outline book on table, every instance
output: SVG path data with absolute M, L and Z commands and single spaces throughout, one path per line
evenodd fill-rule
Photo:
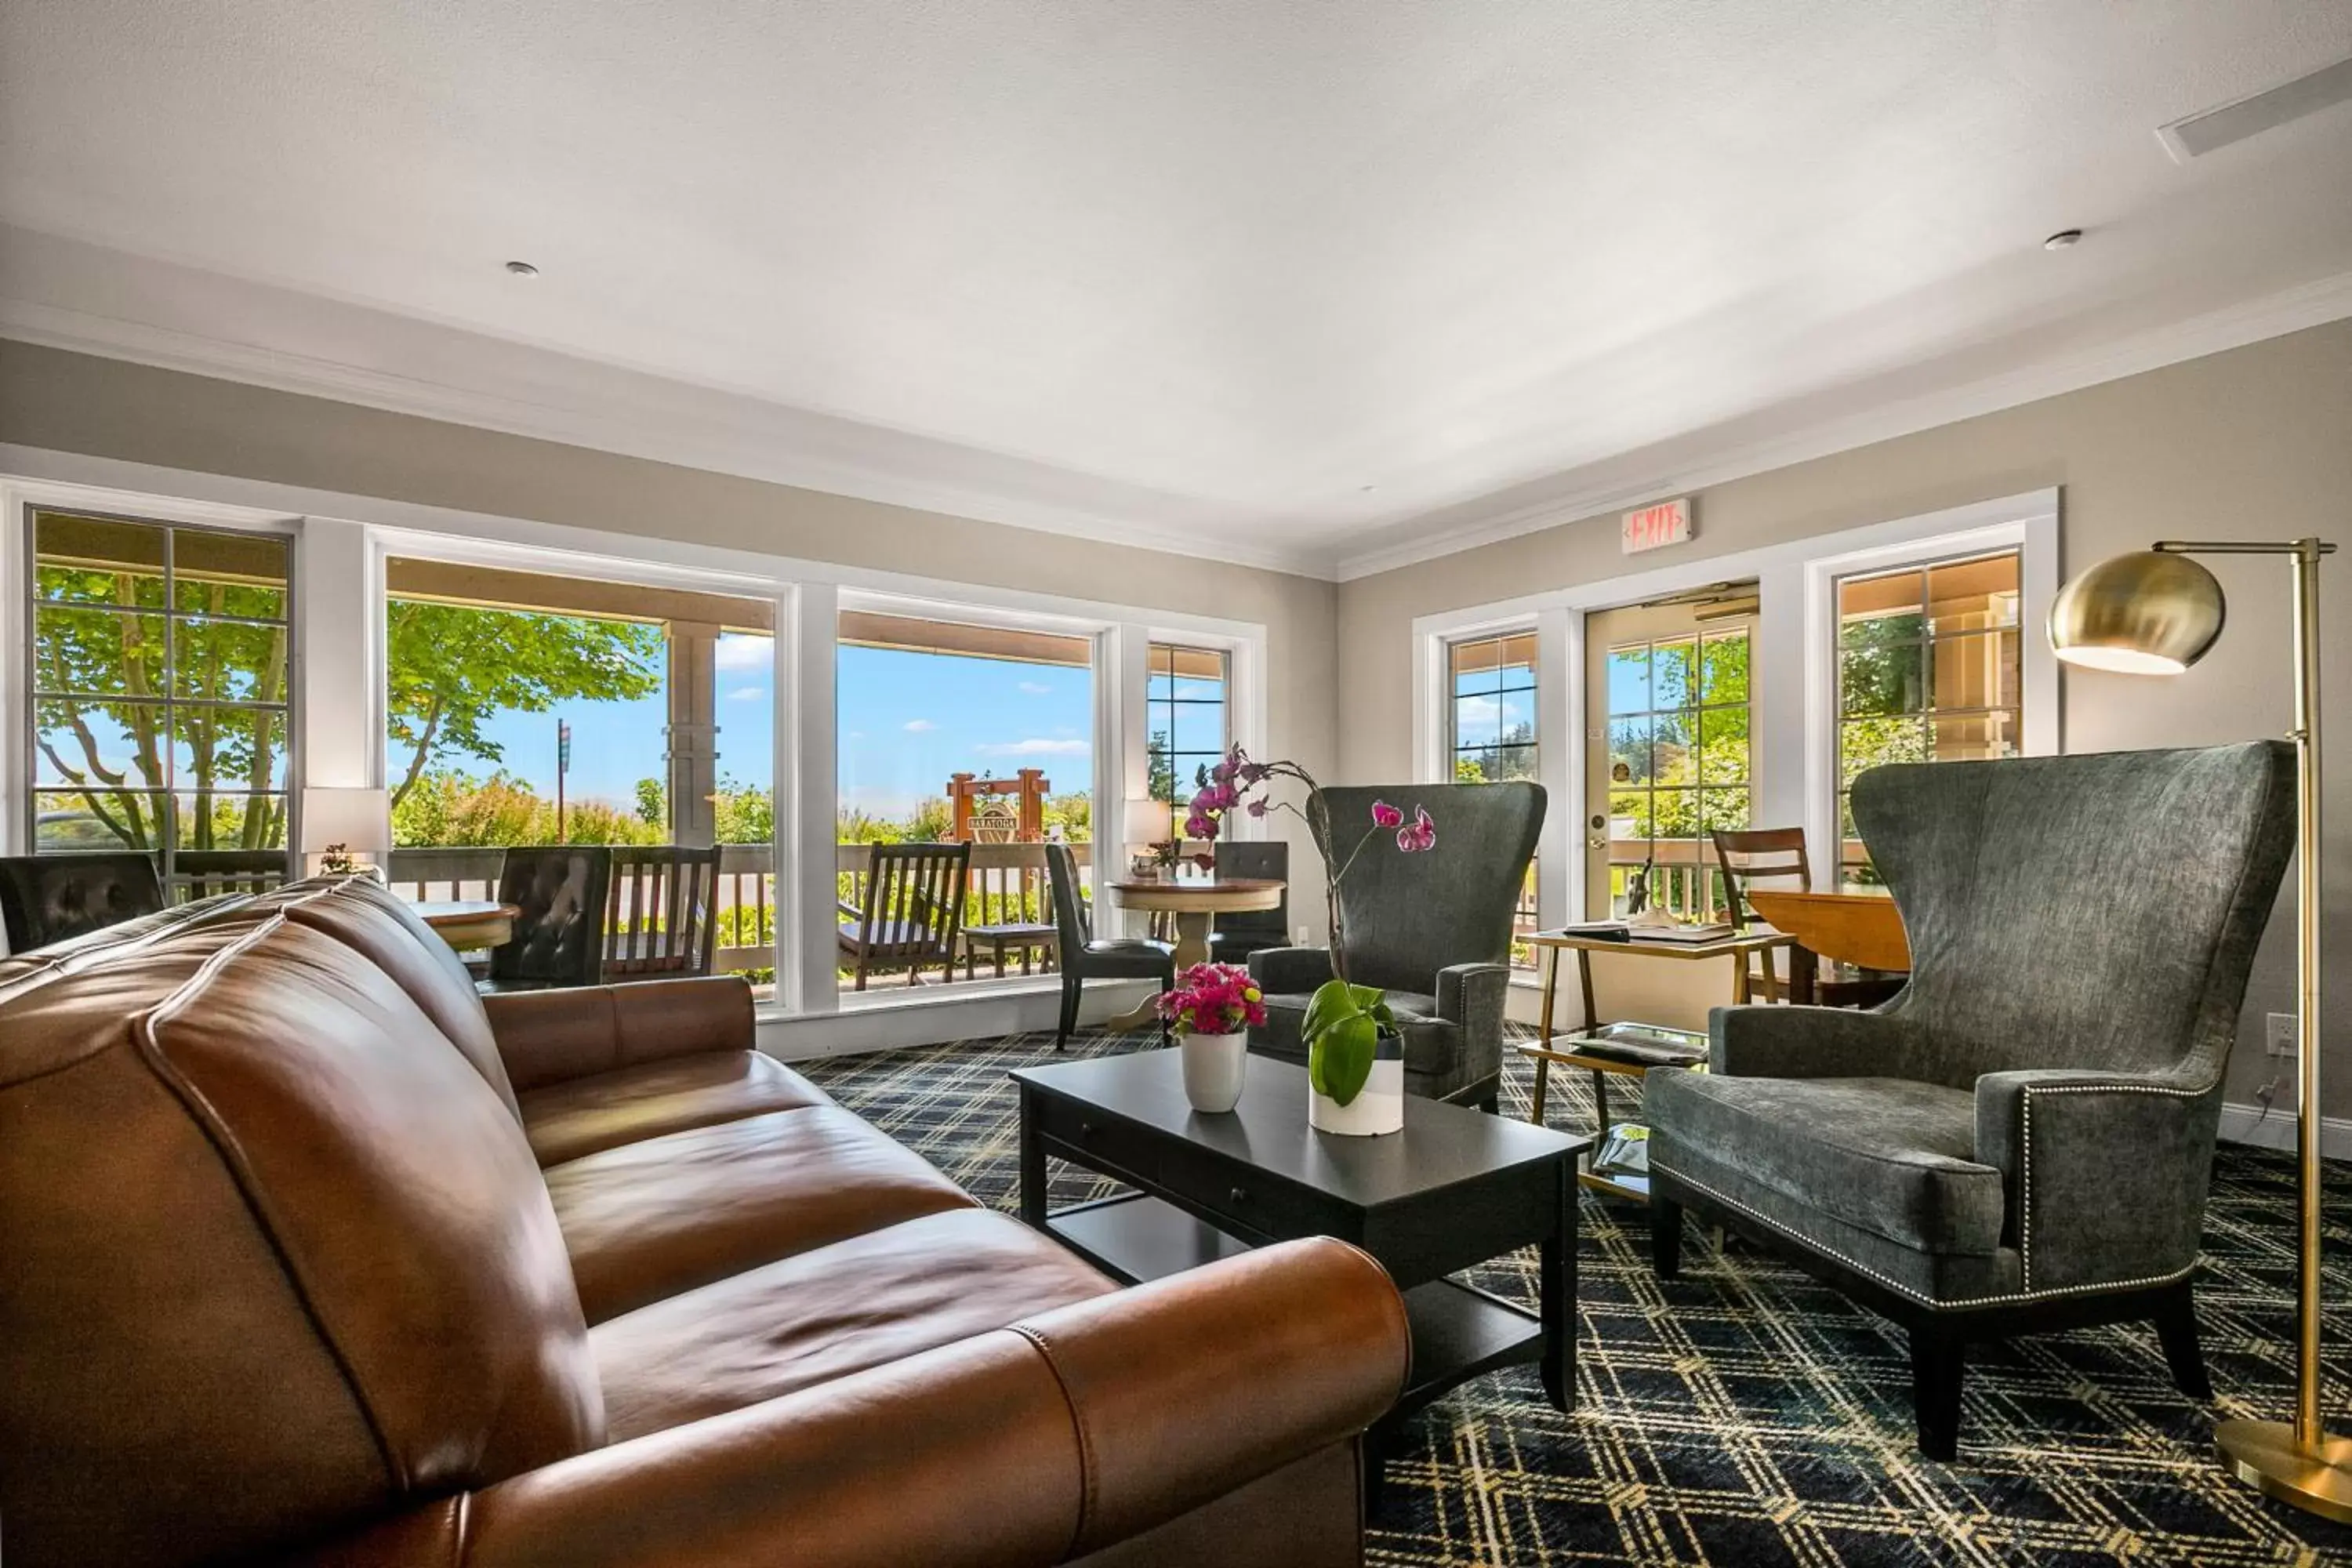
M 1656 923 L 1634 923 L 1628 927 L 1631 940 L 1645 942 L 1656 941 L 1692 943 L 1704 943 L 1728 938 L 1736 934 L 1736 928 L 1727 922 L 1697 922 L 1663 921 Z
M 1619 1123 L 1611 1127 L 1591 1152 L 1588 1168 L 1597 1176 L 1647 1176 L 1649 1128 L 1640 1124 Z

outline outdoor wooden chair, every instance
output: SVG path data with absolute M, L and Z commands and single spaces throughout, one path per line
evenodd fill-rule
M 709 974 L 713 972 L 718 932 L 717 906 L 720 849 L 717 847 L 615 847 L 613 855 L 603 977 L 606 983 Z
M 907 969 L 910 984 L 920 984 L 923 968 L 940 965 L 942 984 L 952 982 L 972 847 L 968 842 L 872 845 L 861 903 L 836 900 L 841 913 L 849 917 L 838 925 L 838 948 L 854 968 L 854 990 L 865 991 L 870 973 L 890 969 Z
M 1745 926 L 1755 918 L 1746 900 L 1747 889 L 1762 883 L 1768 890 L 1813 891 L 1804 830 L 1801 827 L 1715 830 L 1711 836 L 1722 868 L 1732 924 Z M 1886 1000 L 1902 988 L 1904 978 L 1855 970 L 1837 978 L 1822 973 L 1814 984 L 1817 1005 L 1831 1006 L 1871 1006 Z M 1789 980 L 1776 973 L 1773 953 L 1769 949 L 1757 956 L 1760 968 L 1750 975 L 1750 994 L 1766 1003 L 1790 1001 Z

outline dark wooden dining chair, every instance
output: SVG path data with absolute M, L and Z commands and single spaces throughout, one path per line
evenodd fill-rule
M 164 899 L 152 858 L 140 852 L 103 852 L 0 858 L 0 921 L 10 954 L 25 952 L 163 909 Z
M 1731 923 L 1745 926 L 1756 918 L 1745 897 L 1749 889 L 1806 892 L 1814 891 L 1804 830 L 1800 826 L 1714 831 L 1711 836 L 1722 868 Z M 1891 998 L 1903 985 L 1903 978 L 1863 971 L 1836 975 L 1822 973 L 1813 984 L 1816 1003 L 1830 1006 L 1870 1006 Z M 1750 994 L 1769 1003 L 1790 1000 L 1789 979 L 1777 973 L 1771 951 L 1758 954 L 1759 968 L 1750 973 Z
M 496 992 L 593 986 L 602 983 L 613 850 L 604 846 L 532 846 L 507 849 L 498 886 L 498 901 L 519 909 L 509 941 L 489 951 L 488 977 L 480 988 Z
M 1172 946 L 1164 941 L 1139 939 L 1097 939 L 1075 856 L 1066 845 L 1048 844 L 1045 852 L 1058 936 L 1062 989 L 1055 1047 L 1062 1050 L 1076 1026 L 1084 982 L 1089 979 L 1148 979 L 1156 981 L 1161 993 L 1172 988 L 1175 970 Z M 1160 1035 L 1165 1044 L 1167 1030 L 1163 1022 Z
M 1213 961 L 1244 965 L 1255 952 L 1291 945 L 1286 888 L 1280 903 L 1273 910 L 1217 915 L 1210 942 Z M 1281 840 L 1219 842 L 1215 851 L 1215 870 L 1218 877 L 1288 881 L 1288 844 Z
M 906 968 L 909 984 L 920 984 L 923 968 L 940 965 L 942 984 L 952 981 L 970 868 L 971 843 L 925 843 L 872 845 L 862 900 L 856 904 L 838 901 L 839 911 L 848 918 L 838 924 L 838 948 L 854 967 L 854 990 L 865 991 L 869 974 L 881 970 Z
M 710 974 L 714 967 L 717 934 L 717 903 L 720 849 L 717 847 L 631 846 L 614 847 L 605 927 L 603 978 L 604 983 Z

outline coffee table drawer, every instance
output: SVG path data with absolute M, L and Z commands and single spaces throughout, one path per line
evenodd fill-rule
M 1168 1143 L 1160 1149 L 1157 1190 L 1209 1215 L 1234 1231 L 1274 1241 L 1323 1235 L 1356 1241 L 1361 1229 L 1360 1212 L 1228 1159 L 1215 1152 L 1190 1143 Z
M 1033 1101 L 1030 1111 L 1039 1135 L 1050 1144 L 1065 1145 L 1086 1167 L 1139 1185 L 1153 1185 L 1159 1179 L 1164 1148 L 1161 1140 L 1117 1118 L 1059 1099 L 1039 1096 Z

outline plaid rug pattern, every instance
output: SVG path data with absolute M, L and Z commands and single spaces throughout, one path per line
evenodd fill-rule
M 2284 1417 L 2293 1378 L 2294 1168 L 2287 1155 L 2224 1145 L 2208 1212 L 2199 1316 L 2219 1407 L 2199 1406 L 2172 1388 L 2152 1333 L 2140 1328 L 2084 1331 L 1972 1350 L 1958 1464 L 1925 1461 L 1914 1447 L 1906 1344 L 1901 1332 L 1759 1249 L 1685 1239 L 1684 1279 L 1663 1284 L 1649 1268 L 1645 1211 L 1584 1193 L 1580 1221 L 1578 1410 L 1564 1415 L 1548 1406 L 1529 1366 L 1472 1381 L 1426 1410 L 1389 1469 L 1387 1497 L 1369 1532 L 1368 1561 L 1381 1564 L 1994 1565 L 2352 1563 L 2352 1532 L 2269 1502 L 2226 1477 L 2212 1458 L 2209 1433 L 2216 1415 Z M 1050 1035 L 1024 1035 L 800 1064 L 830 1092 L 993 1206 L 1017 1207 L 1017 1107 L 1006 1069 L 1056 1058 Z M 2352 1386 L 2352 1166 L 2329 1168 L 2327 1331 L 2332 1409 Z M 1532 1306 L 1536 1296 L 1532 1248 L 1472 1271 L 1474 1283 Z M 1563 1129 L 1591 1126 L 1591 1094 L 1579 1074 L 1552 1081 L 1549 1121 Z M 1048 1175 L 1056 1206 L 1116 1191 L 1109 1182 L 1055 1161 Z M 1504 1089 L 1504 1114 L 1526 1116 L 1530 1079 L 1517 1065 Z M 1142 1048 L 1131 1038 L 1073 1039 L 1070 1056 Z M 1638 1108 L 1619 1079 L 1610 1089 L 1613 1114 Z

